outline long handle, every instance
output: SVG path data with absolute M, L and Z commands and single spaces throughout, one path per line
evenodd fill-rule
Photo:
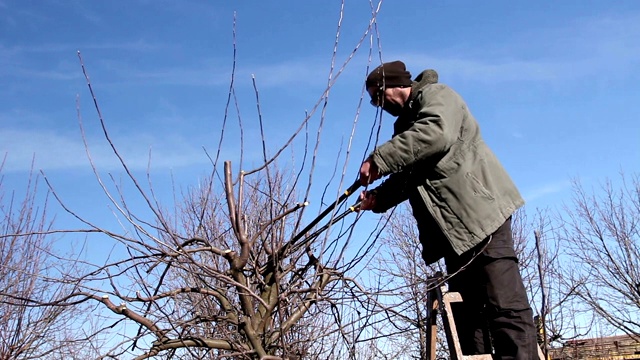
M 356 180 L 335 202 L 328 207 L 301 231 L 291 239 L 291 241 L 284 247 L 286 248 L 292 246 L 333 210 L 337 206 L 343 202 L 346 199 L 361 186 L 360 180 Z
M 315 231 L 306 238 L 305 238 L 303 242 L 299 243 L 300 246 L 314 239 L 319 235 L 326 230 L 333 224 L 341 220 L 350 214 L 359 210 L 360 204 L 360 200 L 358 202 L 351 206 L 346 210 L 342 213 L 336 216 L 330 221 L 320 228 Z

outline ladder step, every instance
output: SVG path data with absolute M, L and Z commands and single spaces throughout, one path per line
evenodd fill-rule
M 443 287 L 435 287 L 428 292 L 428 301 L 430 312 L 430 316 L 434 317 L 430 320 L 429 335 L 427 338 L 427 342 L 430 353 L 429 359 L 434 360 L 436 351 L 436 318 L 439 314 L 442 318 L 443 325 L 449 348 L 451 359 L 458 360 L 493 360 L 492 355 L 488 354 L 472 355 L 462 355 L 462 353 L 452 313 L 451 303 L 462 302 L 463 300 L 459 292 L 449 292 L 443 291 Z M 545 360 L 541 350 L 538 346 L 538 352 L 539 360 Z
M 463 301 L 461 296 L 460 293 L 456 292 L 447 292 L 443 294 L 443 299 L 451 303 L 456 302 L 461 302 Z

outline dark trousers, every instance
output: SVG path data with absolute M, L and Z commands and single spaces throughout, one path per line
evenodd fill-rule
M 518 267 L 518 261 L 514 251 L 511 227 L 510 217 L 496 232 L 475 248 L 459 256 L 449 254 L 445 259 L 448 274 L 461 270 L 448 281 L 449 290 L 461 293 L 463 303 L 453 303 L 452 310 L 463 353 L 467 355 L 493 353 L 494 359 L 538 359 L 536 336 L 532 312 Z

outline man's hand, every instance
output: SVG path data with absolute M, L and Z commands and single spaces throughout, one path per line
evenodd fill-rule
M 380 178 L 380 173 L 379 175 L 378 169 L 374 162 L 369 158 L 363 162 L 360 169 L 360 183 L 364 186 L 372 183 L 376 180 Z
M 360 201 L 360 205 L 358 210 L 371 210 L 375 207 L 376 199 L 375 195 L 372 193 L 368 191 L 362 191 L 359 197 Z

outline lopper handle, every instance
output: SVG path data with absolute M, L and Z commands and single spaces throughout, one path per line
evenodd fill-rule
M 290 245 L 292 245 L 308 232 L 318 223 L 332 211 L 335 207 L 341 203 L 361 186 L 360 181 L 356 180 L 337 200 L 326 209 L 310 223 L 301 231 L 290 241 Z

